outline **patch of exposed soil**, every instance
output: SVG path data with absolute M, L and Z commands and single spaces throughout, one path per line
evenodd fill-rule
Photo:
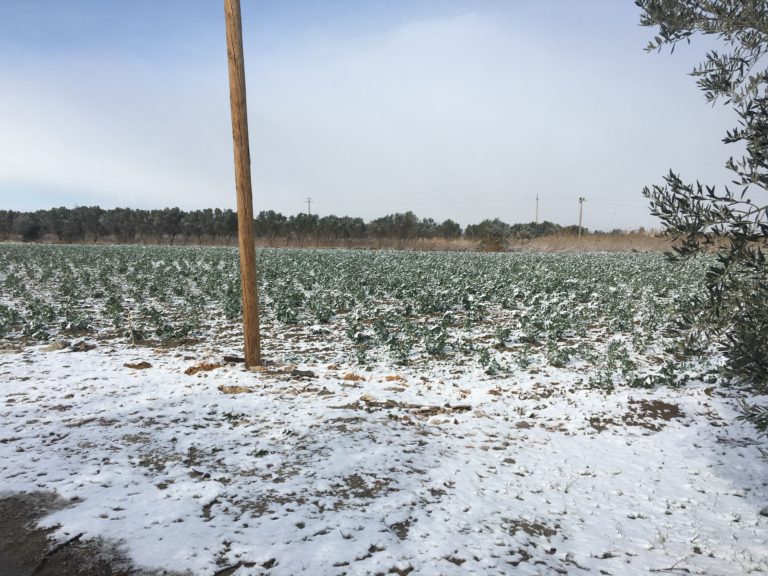
M 174 576 L 168 571 L 141 571 L 131 564 L 118 544 L 99 539 L 84 540 L 81 533 L 58 545 L 48 537 L 53 528 L 39 528 L 36 523 L 48 513 L 67 507 L 70 503 L 50 492 L 29 493 L 0 495 L 0 516 L 2 523 L 0 534 L 0 574 L 6 576 Z
M 138 370 L 142 370 L 151 368 L 151 364 L 150 363 L 145 361 L 140 361 L 142 362 L 132 363 L 125 363 L 124 366 L 125 367 L 132 369 Z
M 658 400 L 629 400 L 629 410 L 619 418 L 605 415 L 594 415 L 589 418 L 589 424 L 598 432 L 602 432 L 610 427 L 622 425 L 622 422 L 626 426 L 641 427 L 654 432 L 660 431 L 670 421 L 677 418 L 683 418 L 684 414 L 678 405 Z
M 413 522 L 410 518 L 403 521 L 395 523 L 389 526 L 390 530 L 402 541 L 407 539 L 410 528 Z
M 200 362 L 197 364 L 189 367 L 183 372 L 187 375 L 194 375 L 200 372 L 205 372 L 214 370 L 222 367 L 222 364 L 216 364 L 208 362 Z
M 220 385 L 217 389 L 225 394 L 235 394 L 250 393 L 254 392 L 254 388 L 235 385 Z
M 504 518 L 502 521 L 505 530 L 513 537 L 519 530 L 530 536 L 544 536 L 548 538 L 554 536 L 559 528 L 557 524 L 554 528 L 537 522 L 532 522 L 522 519 L 510 519 Z
M 658 400 L 629 400 L 630 410 L 623 415 L 622 419 L 625 424 L 631 426 L 639 426 L 654 431 L 660 430 L 670 421 L 675 418 L 682 418 L 684 414 L 678 405 Z

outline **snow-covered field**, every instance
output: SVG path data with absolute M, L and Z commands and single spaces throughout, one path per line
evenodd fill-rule
M 361 371 L 347 365 L 280 366 L 250 373 L 240 364 L 222 362 L 222 353 L 201 347 L 164 350 L 97 344 L 91 351 L 47 350 L 43 345 L 0 356 L 3 404 L 0 413 L 0 485 L 4 491 L 54 490 L 73 504 L 43 520 L 62 541 L 80 533 L 121 540 L 137 564 L 205 575 L 239 564 L 238 574 L 624 574 L 668 573 L 743 574 L 768 572 L 768 465 L 757 449 L 767 445 L 750 426 L 736 422 L 731 400 L 700 384 L 676 390 L 600 392 L 574 388 L 554 370 L 502 379 L 479 372 L 452 379 L 449 373 L 408 369 Z M 202 362 L 221 367 L 184 374 Z M 142 362 L 151 365 L 143 370 L 124 366 Z
M 741 574 L 768 573 L 768 440 L 738 418 L 738 393 L 717 380 L 717 357 L 685 362 L 664 329 L 676 305 L 699 286 L 701 264 L 673 270 L 657 255 L 426 254 L 272 250 L 260 252 L 263 343 L 268 364 L 262 371 L 247 371 L 241 363 L 236 252 L 225 249 L 1 245 L 0 250 L 0 494 L 53 491 L 71 503 L 42 520 L 57 540 L 104 538 L 120 542 L 137 566 L 199 575 L 484 574 Z

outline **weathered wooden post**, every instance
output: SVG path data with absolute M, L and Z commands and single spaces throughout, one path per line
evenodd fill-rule
M 246 367 L 261 366 L 258 299 L 256 276 L 255 247 L 253 224 L 253 206 L 251 180 L 246 94 L 240 4 L 239 0 L 224 0 L 226 27 L 231 113 L 234 150 L 234 160 L 237 200 L 237 208 L 241 282 L 243 307 L 244 349 Z

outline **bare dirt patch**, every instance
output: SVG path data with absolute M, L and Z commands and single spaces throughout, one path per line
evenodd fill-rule
M 624 426 L 640 427 L 654 432 L 661 431 L 670 421 L 684 417 L 684 413 L 678 405 L 658 400 L 629 400 L 627 412 L 620 416 L 610 416 L 602 414 L 595 415 L 589 418 L 589 425 L 600 433 L 611 427 Z
M 507 518 L 501 520 L 506 531 L 513 537 L 519 530 L 530 536 L 543 536 L 548 538 L 553 536 L 557 533 L 558 525 L 553 528 L 538 522 L 521 519 L 505 519 Z
M 225 394 L 233 394 L 250 393 L 255 392 L 253 388 L 236 385 L 220 385 L 217 389 Z
M 194 375 L 200 372 L 211 371 L 222 367 L 222 364 L 217 364 L 206 362 L 201 362 L 197 364 L 189 367 L 183 372 L 187 375 Z
M 67 540 L 57 544 L 49 538 L 52 528 L 37 528 L 38 521 L 48 513 L 67 507 L 70 503 L 49 492 L 0 495 L 0 516 L 3 528 L 0 532 L 0 575 L 10 576 L 175 576 L 169 571 L 143 571 L 134 567 L 117 544 L 102 539 L 84 540 L 80 533 Z
M 630 409 L 622 417 L 623 422 L 629 426 L 639 426 L 654 431 L 660 430 L 670 421 L 676 418 L 681 418 L 685 416 L 678 405 L 658 400 L 629 400 Z

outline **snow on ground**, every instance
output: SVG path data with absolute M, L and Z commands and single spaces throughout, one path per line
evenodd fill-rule
M 759 453 L 768 443 L 736 418 L 735 402 L 716 390 L 695 384 L 683 389 L 620 390 L 610 394 L 576 388 L 554 368 L 503 378 L 478 373 L 452 377 L 449 370 L 373 369 L 333 365 L 273 367 L 261 372 L 247 372 L 242 364 L 222 362 L 222 354 L 201 346 L 161 350 L 96 343 L 95 349 L 75 352 L 37 346 L 0 355 L 0 492 L 54 491 L 73 503 L 43 520 L 62 541 L 80 533 L 120 540 L 138 565 L 203 575 L 234 567 L 236 575 L 447 574 L 647 574 L 651 572 L 718 575 L 768 573 L 768 464 Z M 184 373 L 202 361 L 212 364 L 195 374 Z M 148 361 L 150 368 L 125 367 Z

